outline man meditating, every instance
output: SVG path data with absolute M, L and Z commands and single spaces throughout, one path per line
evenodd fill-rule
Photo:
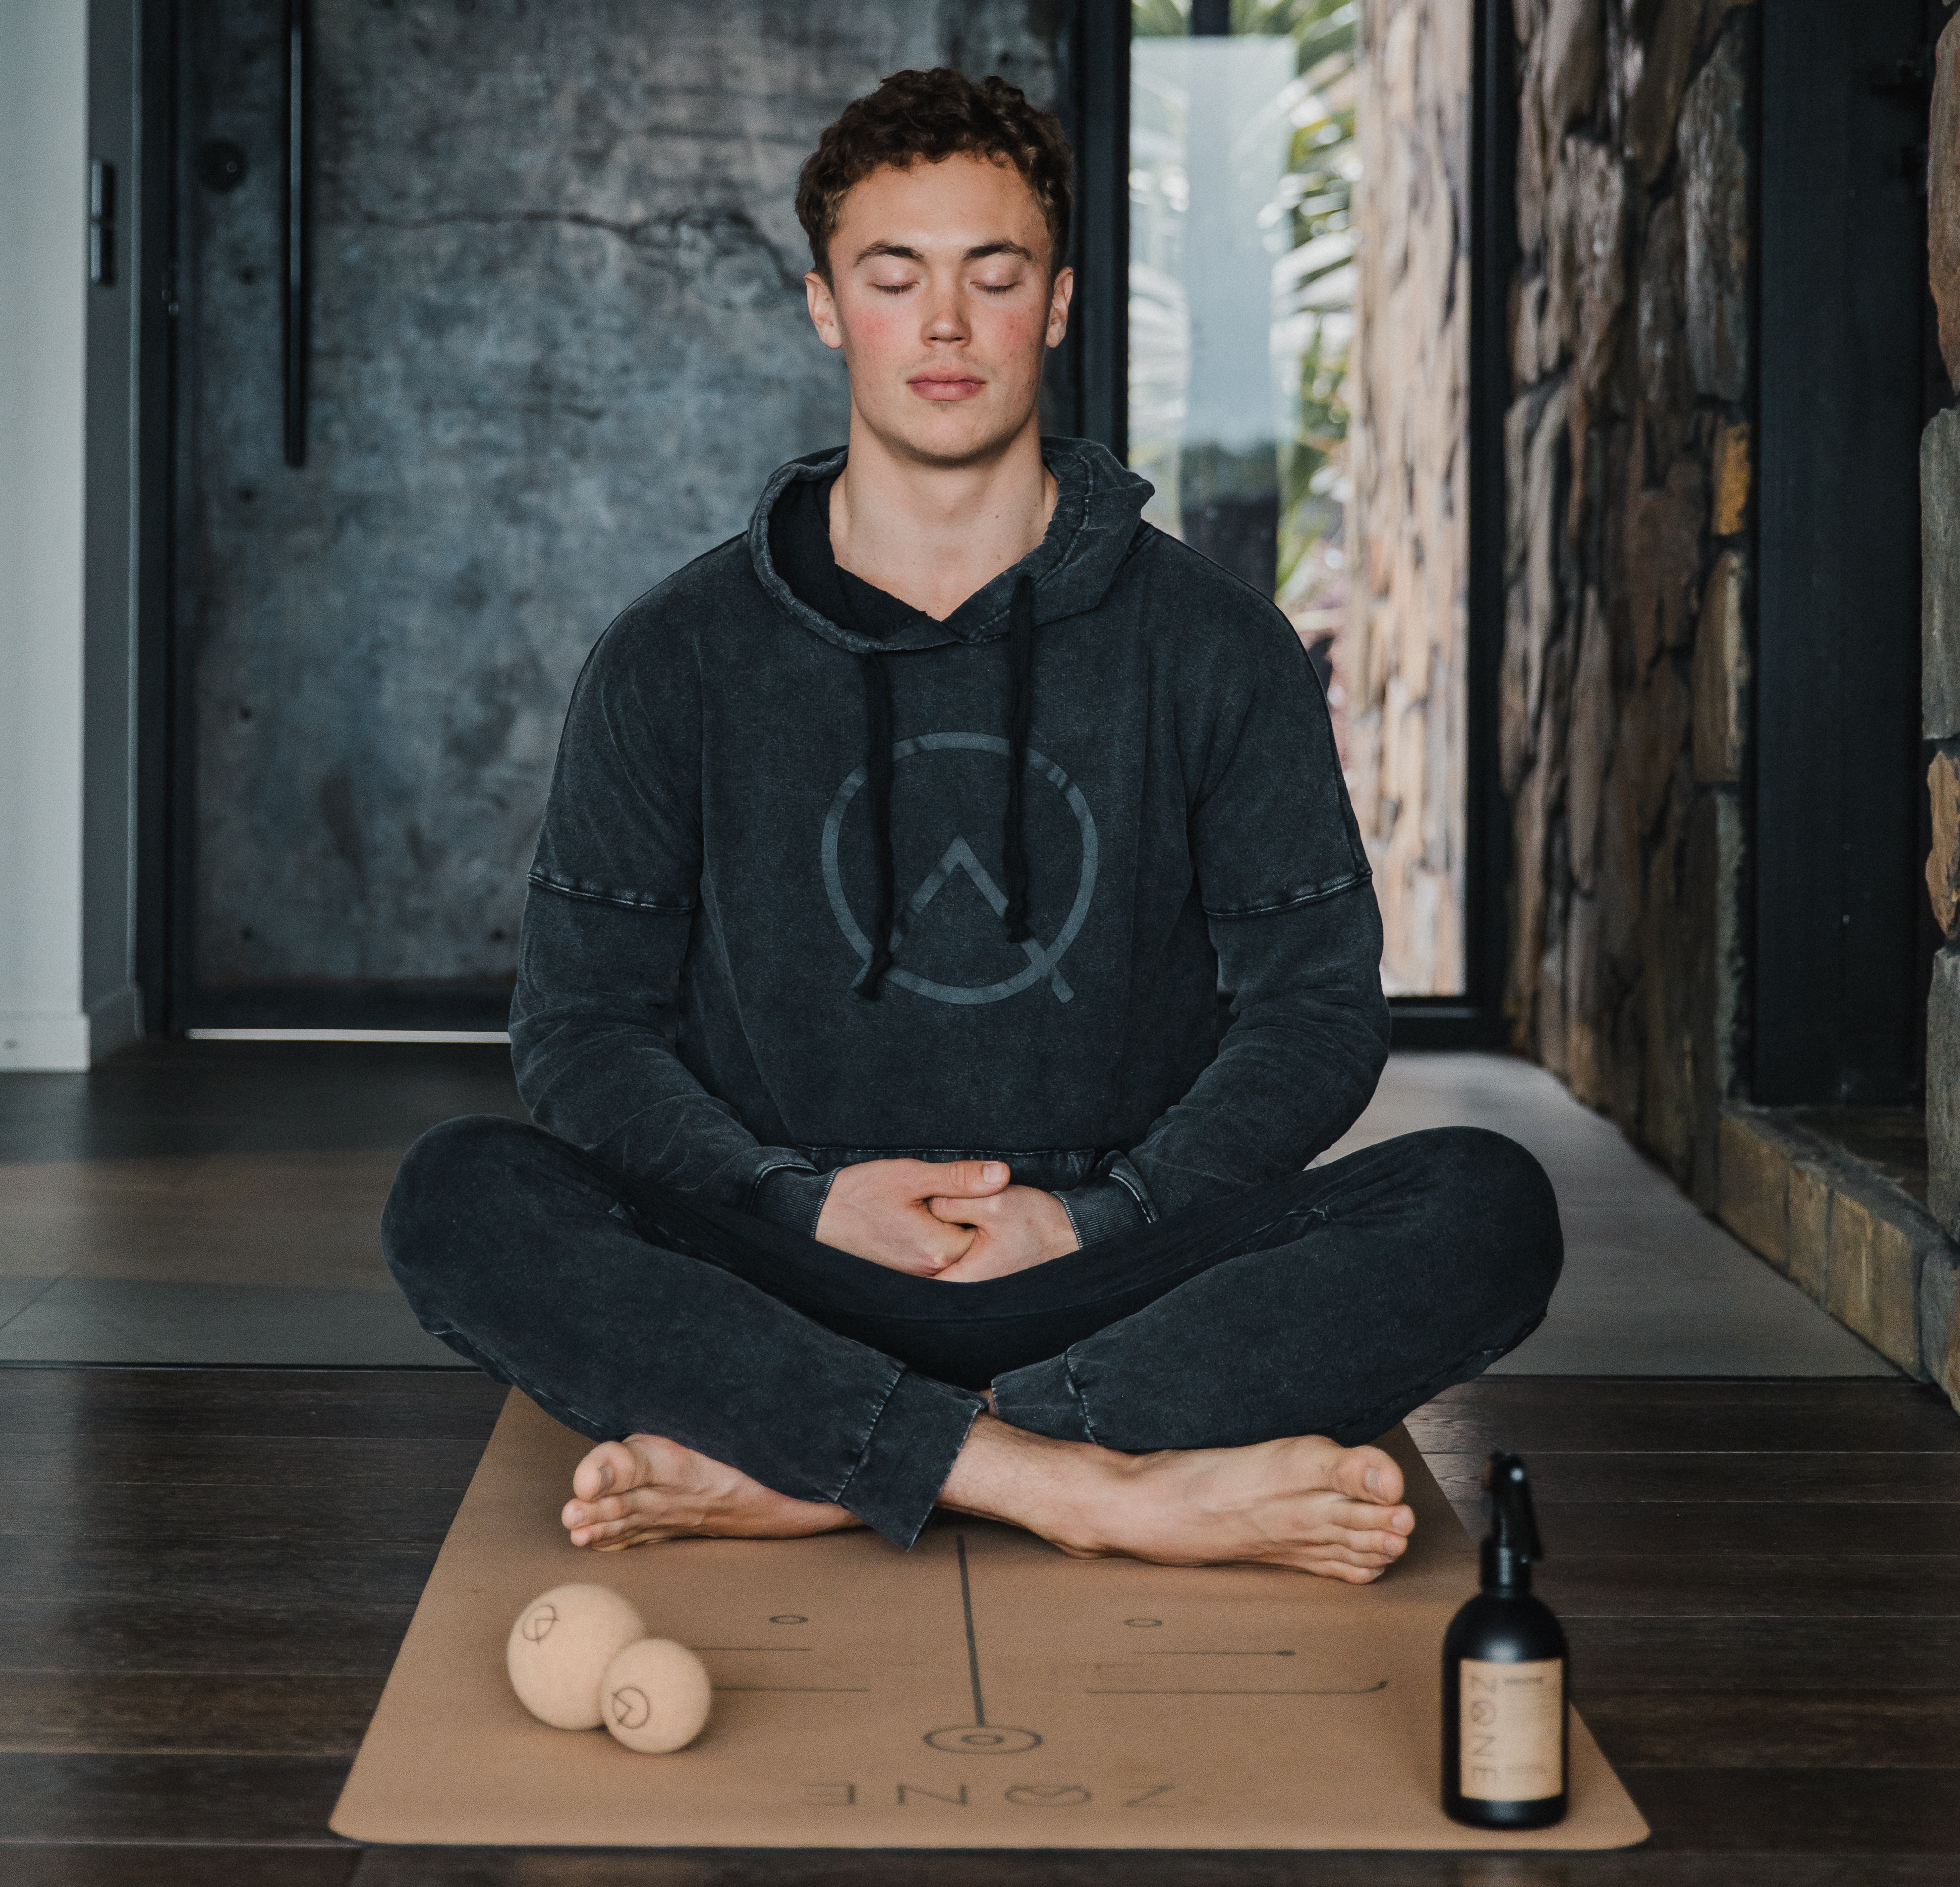
M 686 1535 L 797 1536 L 864 1524 L 906 1547 L 937 1506 L 1019 1524 L 1073 1554 L 1276 1565 L 1365 1583 L 1396 1560 L 1414 1525 L 1396 1465 L 1368 1439 L 1506 1353 L 1539 1322 L 1561 1262 L 1555 1201 L 1532 1157 L 1504 1137 L 1465 1128 L 1416 1133 L 1308 1171 L 1367 1104 L 1387 1052 L 1378 912 L 1319 685 L 1297 636 L 1271 602 L 1138 517 L 1150 488 L 1095 444 L 1039 435 L 1039 375 L 1068 316 L 1069 154 L 1057 123 L 1008 84 L 943 71 L 897 73 L 829 127 L 800 179 L 810 318 L 849 372 L 848 445 L 786 464 L 768 481 L 749 527 L 633 603 L 597 643 L 573 695 L 530 883 L 511 1031 L 520 1089 L 537 1125 L 473 1116 L 433 1129 L 409 1154 L 383 1221 L 389 1261 L 427 1329 L 597 1445 L 578 1466 L 563 1521 L 577 1545 L 609 1549 Z

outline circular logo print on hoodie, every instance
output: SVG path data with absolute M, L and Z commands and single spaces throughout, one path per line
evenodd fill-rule
M 1031 937 L 1018 946 L 1028 958 L 1026 966 L 1013 976 L 980 985 L 956 985 L 934 982 L 894 964 L 886 979 L 934 1001 L 963 1004 L 991 1003 L 1007 998 L 1045 980 L 1058 1001 L 1068 1002 L 1074 993 L 1058 969 L 1060 960 L 1075 940 L 1087 917 L 1097 874 L 1098 845 L 1095 823 L 1083 796 L 1061 767 L 1030 747 L 1025 754 L 1027 771 L 1053 787 L 1075 816 L 1081 842 L 1077 889 L 1071 909 L 1054 939 L 1045 945 Z M 1007 897 L 963 835 L 955 836 L 908 899 L 901 894 L 893 942 L 925 909 L 956 870 L 963 870 L 998 916 L 1005 914 Z M 861 765 L 843 781 L 829 811 L 822 835 L 822 866 L 831 908 L 844 935 L 862 962 L 869 963 L 872 947 L 845 894 L 839 865 L 839 838 L 846 812 L 867 779 Z M 1012 756 L 1008 740 L 991 734 L 944 732 L 896 741 L 891 751 L 895 765 L 920 756 L 952 749 Z

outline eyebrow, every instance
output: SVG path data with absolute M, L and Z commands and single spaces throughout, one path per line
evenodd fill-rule
M 861 250 L 854 259 L 854 267 L 877 256 L 889 256 L 923 263 L 926 259 L 921 252 L 908 246 L 886 242 L 873 242 Z M 1006 239 L 972 247 L 965 251 L 963 259 L 971 263 L 998 254 L 1014 254 L 1031 263 L 1035 259 L 1031 251 L 1020 243 Z

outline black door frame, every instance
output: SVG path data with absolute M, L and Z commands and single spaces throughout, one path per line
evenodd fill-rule
M 142 473 L 138 648 L 137 976 L 149 1033 L 171 1034 L 230 1020 L 190 986 L 191 756 L 180 736 L 180 705 L 190 683 L 188 648 L 175 619 L 177 204 L 194 160 L 180 145 L 180 10 L 174 0 L 155 0 L 143 9 L 142 107 L 145 274 L 141 347 Z M 1461 998 L 1397 998 L 1392 1004 L 1398 1046 L 1435 1049 L 1497 1046 L 1505 1037 L 1500 1007 L 1507 944 L 1508 816 L 1497 771 L 1497 679 L 1503 637 L 1505 512 L 1503 422 L 1510 393 L 1507 334 L 1508 287 L 1516 263 L 1513 199 L 1516 120 L 1510 0 L 1477 0 L 1471 200 L 1473 301 L 1471 324 L 1468 835 L 1465 901 L 1466 993 Z M 1058 35 L 1058 104 L 1077 152 L 1077 208 L 1071 258 L 1077 273 L 1077 317 L 1048 375 L 1047 399 L 1055 426 L 1127 455 L 1128 154 L 1131 9 L 1128 0 L 1066 0 Z M 454 1029 L 490 1026 L 474 993 L 402 990 L 377 1015 L 376 991 L 320 989 L 297 1026 Z
M 1516 265 L 1514 197 L 1516 112 L 1511 0 L 1475 0 L 1475 49 L 1472 112 L 1469 580 L 1466 720 L 1468 809 L 1464 910 L 1465 988 L 1463 996 L 1395 998 L 1391 1003 L 1396 1046 L 1413 1049 L 1467 1049 L 1500 1046 L 1507 1034 L 1501 1005 L 1508 943 L 1509 816 L 1498 767 L 1498 686 L 1504 622 L 1503 558 L 1506 532 L 1503 423 L 1510 396 L 1507 296 Z M 1077 154 L 1077 224 L 1072 254 L 1078 278 L 1069 355 L 1051 383 L 1058 414 L 1071 416 L 1076 431 L 1127 457 L 1128 179 L 1130 0 L 1073 0 L 1061 33 L 1062 110 Z
M 1927 847 L 1926 759 L 1920 739 L 1918 444 L 1925 418 L 1953 396 L 1930 339 L 1924 192 L 1930 42 L 1946 17 L 1936 0 L 1778 0 L 1761 18 L 1758 277 L 1759 488 L 1752 801 L 1751 1099 L 1764 1106 L 1908 1104 L 1923 1093 L 1926 998 L 1936 936 L 1920 875 Z
M 135 915 L 133 978 L 139 992 L 145 1034 L 177 1033 L 172 978 L 177 878 L 174 857 L 178 769 L 173 750 L 177 681 L 172 600 L 175 578 L 174 426 L 176 381 L 178 27 L 177 0 L 145 0 L 139 11 L 137 183 L 141 230 L 137 351 L 138 499 L 136 531 Z

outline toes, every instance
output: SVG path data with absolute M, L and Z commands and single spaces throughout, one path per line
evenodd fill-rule
M 619 1550 L 664 1536 L 660 1529 L 635 1517 L 628 1516 L 606 1519 L 590 1519 L 569 1529 L 571 1544 L 582 1548 L 604 1551 Z
M 630 1486 L 635 1478 L 635 1463 L 631 1451 L 622 1443 L 609 1440 L 594 1447 L 579 1463 L 573 1475 L 574 1494 L 584 1500 L 594 1500 L 618 1488 Z
M 1400 1502 L 1405 1491 L 1402 1473 L 1392 1457 L 1379 1448 L 1367 1444 L 1348 1449 L 1335 1474 L 1336 1488 L 1355 1500 L 1389 1507 Z

